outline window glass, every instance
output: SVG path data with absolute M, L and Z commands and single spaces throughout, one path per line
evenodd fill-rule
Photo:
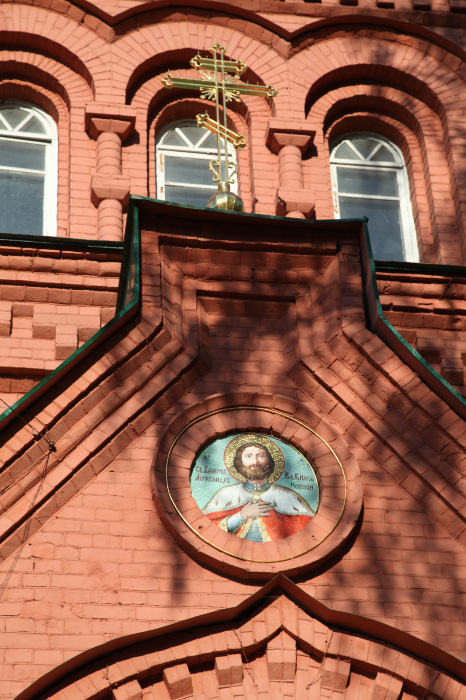
M 217 136 L 202 127 L 198 127 L 195 120 L 186 120 L 169 125 L 159 136 L 156 143 L 156 156 L 157 198 L 180 203 L 199 206 L 207 206 L 209 200 L 218 190 L 218 186 L 213 180 L 214 173 L 209 169 L 209 164 L 217 158 Z M 236 166 L 236 156 L 233 148 L 228 143 L 228 160 Z M 231 190 L 237 193 L 236 175 L 235 183 L 231 184 Z M 224 153 L 223 143 L 220 151 Z
M 359 160 L 360 158 L 354 149 L 350 145 L 346 143 L 342 143 L 341 145 L 336 148 L 334 153 L 334 157 L 337 157 L 341 159 L 350 160 Z
M 354 137 L 349 144 L 357 151 L 357 153 L 361 159 L 369 159 L 377 144 L 373 139 L 369 138 Z
M 192 189 L 182 186 L 166 185 L 165 192 L 165 199 L 168 201 L 181 203 L 198 206 L 206 206 L 207 203 L 216 191 L 209 188 L 200 188 Z
M 0 193 L 2 231 L 10 233 L 26 233 L 36 235 L 42 235 L 44 178 L 40 175 L 31 173 L 17 173 L 0 170 Z
M 44 125 L 40 121 L 37 117 L 32 116 L 26 123 L 22 125 L 21 130 L 22 132 L 27 133 L 45 134 L 46 132 Z
M 334 184 L 336 214 L 341 218 L 356 218 L 367 216 L 369 220 L 369 232 L 374 258 L 379 260 L 414 261 L 419 259 L 405 166 L 401 154 L 393 144 L 377 136 L 369 134 L 353 134 L 340 139 L 333 147 L 331 154 L 332 179 Z
M 178 146 L 184 149 L 186 146 L 186 140 L 182 136 L 182 134 L 176 133 L 178 132 L 174 129 L 165 135 L 164 142 L 164 146 Z
M 371 155 L 371 160 L 377 162 L 396 162 L 394 155 L 388 148 L 386 145 L 380 144 L 376 151 Z
M 45 171 L 45 144 L 36 144 L 25 141 L 2 139 L 0 154 L 0 166 L 5 166 L 11 168 Z
M 384 260 L 393 260 L 402 261 L 404 258 L 399 202 L 367 199 L 364 203 L 364 216 L 368 216 L 371 242 L 375 259 Z M 340 218 L 356 218 L 361 217 L 361 203 L 359 199 L 340 196 Z
M 0 102 L 0 232 L 21 234 L 44 235 L 56 235 L 57 142 L 55 125 L 47 115 L 31 105 L 7 102 Z
M 339 194 L 358 194 L 362 196 L 367 195 L 382 197 L 398 197 L 397 172 L 386 170 L 378 170 L 371 168 L 351 168 L 340 165 L 337 169 L 337 176 L 338 190 Z
M 212 173 L 206 165 L 206 161 L 195 157 L 189 159 L 184 158 L 182 154 L 173 154 L 166 159 L 165 177 L 167 182 L 178 183 L 185 183 L 190 186 L 195 186 L 204 185 L 208 186 L 212 184 Z

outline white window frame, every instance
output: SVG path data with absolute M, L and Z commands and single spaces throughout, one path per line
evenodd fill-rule
M 368 132 L 355 132 L 341 137 L 332 145 L 330 158 L 333 198 L 336 218 L 340 218 L 339 196 L 362 200 L 364 199 L 382 201 L 399 201 L 400 211 L 401 235 L 405 262 L 419 262 L 419 254 L 416 233 L 411 204 L 409 184 L 405 162 L 400 151 L 392 142 L 377 134 Z M 399 197 L 372 195 L 364 195 L 338 191 L 337 166 L 359 170 L 363 169 L 390 172 L 396 172 Z M 349 146 L 361 155 L 361 161 L 340 158 L 336 158 L 334 154 L 338 147 L 345 141 L 349 144 L 353 138 L 370 138 L 379 142 L 370 153 L 369 158 L 364 158 L 353 144 Z M 387 161 L 373 161 L 369 160 L 380 148 L 382 144 L 388 148 L 394 156 L 395 162 Z
M 32 104 L 19 101 L 5 100 L 0 102 L 0 114 L 3 108 L 22 108 L 25 112 L 25 119 L 12 130 L 7 128 L 4 122 L 0 119 L 0 148 L 2 141 L 6 141 L 34 143 L 45 143 L 45 157 L 44 170 L 37 170 L 5 166 L 0 166 L 0 170 L 19 173 L 24 172 L 44 175 L 43 209 L 42 235 L 51 236 L 57 236 L 57 201 L 58 179 L 58 134 L 56 124 L 50 116 Z M 32 132 L 28 133 L 18 131 L 26 122 L 28 113 L 36 117 L 43 125 L 46 133 L 42 134 Z
M 196 189 L 208 189 L 212 191 L 212 197 L 218 190 L 218 184 L 213 182 L 209 185 L 167 181 L 165 177 L 165 159 L 167 155 L 175 158 L 205 160 L 206 171 L 210 162 L 217 157 L 217 148 L 207 148 L 201 146 L 212 133 L 203 127 L 196 127 L 196 119 L 187 119 L 173 122 L 164 127 L 157 136 L 155 145 L 156 171 L 156 195 L 158 199 L 166 200 L 165 193 L 166 185 L 183 188 Z M 183 126 L 194 126 L 205 133 L 203 139 L 194 148 L 182 131 Z M 174 129 L 186 143 L 186 147 L 163 144 L 164 137 Z M 228 142 L 228 159 L 237 165 L 236 152 L 232 145 Z M 238 194 L 238 174 L 236 174 L 234 183 L 230 185 L 232 193 Z M 207 200 L 204 205 L 207 206 Z

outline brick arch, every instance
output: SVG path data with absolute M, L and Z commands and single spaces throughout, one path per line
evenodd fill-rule
M 190 19 L 180 20 L 177 15 L 177 21 L 137 28 L 137 52 L 132 51 L 135 41 L 135 32 L 131 32 L 115 41 L 113 45 L 114 61 L 120 57 L 125 70 L 123 76 L 125 100 L 131 100 L 135 91 L 148 77 L 156 72 L 164 73 L 175 67 L 189 68 L 189 60 L 198 52 L 208 52 L 210 47 L 217 42 L 226 47 L 229 55 L 235 58 L 241 58 L 250 70 L 245 75 L 251 79 L 264 84 L 274 81 L 274 87 L 286 89 L 287 75 L 283 72 L 284 60 L 275 47 L 271 47 L 254 37 L 249 37 L 241 31 L 227 26 L 194 22 Z
M 350 92 L 358 93 L 350 96 L 343 96 L 341 89 L 337 89 L 333 92 L 326 93 L 325 100 L 320 101 L 319 117 L 323 117 L 323 130 L 326 134 L 333 128 L 335 123 L 343 117 L 356 112 L 365 112 L 390 116 L 405 124 L 412 132 L 421 129 L 418 117 L 414 112 L 417 106 L 417 100 L 408 100 L 402 92 L 383 87 L 374 89 L 373 85 L 361 85 L 357 84 Z M 405 104 L 401 103 L 404 96 Z M 317 112 L 317 108 L 313 113 Z
M 380 37 L 379 42 L 373 37 L 356 36 L 351 37 L 336 37 L 311 47 L 292 58 L 290 64 L 295 72 L 307 76 L 307 87 L 301 81 L 294 86 L 292 98 L 296 104 L 300 102 L 310 115 L 314 113 L 314 106 L 326 92 L 342 88 L 350 96 L 356 85 L 373 85 L 375 89 L 382 89 L 384 85 L 416 99 L 420 109 L 424 106 L 440 120 L 437 124 L 438 142 L 453 197 L 454 221 L 446 223 L 445 239 L 457 240 L 453 248 L 443 251 L 440 257 L 444 263 L 466 259 L 466 204 L 462 200 L 460 194 L 462 184 L 466 179 L 466 174 L 460 152 L 452 143 L 453 132 L 461 122 L 461 98 L 464 93 L 464 82 L 446 62 L 442 62 L 429 53 L 422 42 L 419 49 Z
M 67 114 L 67 110 L 62 101 L 58 98 L 56 93 L 48 90 L 38 89 L 36 84 L 18 80 L 12 80 L 2 81 L 0 75 L 0 100 L 15 100 L 27 102 L 37 106 L 51 116 L 58 126 Z
M 189 96 L 180 90 L 168 92 L 163 91 L 153 96 L 149 104 L 148 113 L 148 121 L 155 122 L 155 127 L 157 131 L 170 121 L 182 118 L 192 118 L 196 113 L 203 112 L 207 112 L 212 117 L 214 117 L 215 106 L 213 102 L 202 100 L 194 94 Z M 236 129 L 240 129 L 240 123 L 243 122 L 243 130 L 245 127 L 245 122 L 250 118 L 250 114 L 246 104 L 242 102 L 240 103 L 233 103 L 228 105 L 227 122 L 229 128 Z
M 57 96 L 66 106 L 69 111 L 72 102 L 83 101 L 91 98 L 91 94 L 87 87 L 82 81 L 76 82 L 75 74 L 50 58 L 38 58 L 37 54 L 19 51 L 0 52 L 0 80 L 21 80 L 37 87 L 38 93 L 42 90 L 49 91 Z M 40 60 L 40 65 L 34 65 Z
M 155 24 L 170 23 L 179 18 L 180 12 L 186 15 L 193 24 L 208 24 L 222 28 L 227 26 L 240 31 L 249 38 L 258 39 L 263 43 L 273 47 L 283 56 L 287 55 L 289 48 L 288 42 L 284 39 L 278 39 L 277 34 L 287 38 L 291 34 L 270 20 L 260 16 L 256 13 L 229 3 L 221 3 L 207 2 L 204 7 L 183 6 L 182 2 L 174 9 L 167 7 L 166 2 L 161 2 L 153 3 L 150 10 L 140 6 L 134 9 L 131 16 L 125 16 L 114 25 L 115 35 L 121 36 L 132 31 L 136 21 L 139 28 Z M 157 9 L 156 5 L 164 3 L 165 7 Z
M 150 10 L 145 7 L 138 5 L 126 9 L 116 15 L 110 15 L 97 4 L 74 0 L 73 5 L 76 9 L 75 14 L 81 21 L 92 26 L 96 32 L 105 37 L 110 41 L 117 35 L 121 35 L 133 29 L 136 21 L 140 27 L 150 23 L 159 23 L 172 20 L 173 15 L 178 16 L 182 3 L 174 11 L 165 0 L 153 0 Z M 251 25 L 250 34 L 261 35 L 265 29 L 270 35 L 278 34 L 284 37 L 288 37 L 290 33 L 272 21 L 253 12 L 243 7 L 239 7 L 229 2 L 215 2 L 210 1 L 205 3 L 205 7 L 196 10 L 190 5 L 184 5 L 185 10 L 193 19 L 203 22 L 210 19 L 213 10 L 220 24 L 239 25 L 242 29 L 246 22 Z M 53 10 L 58 13 L 65 14 L 68 9 L 67 5 L 58 5 Z M 30 5 L 42 7 L 43 3 L 39 0 L 31 0 Z M 11 2 L 16 0 L 5 0 L 5 4 Z
M 462 62 L 466 62 L 466 53 L 463 49 L 448 38 L 430 30 L 426 25 L 418 24 L 408 21 L 406 14 L 402 20 L 396 19 L 393 12 L 383 17 L 365 14 L 361 11 L 353 14 L 340 15 L 318 20 L 295 31 L 290 39 L 290 57 L 295 55 L 311 45 L 327 41 L 342 35 L 342 29 L 346 35 L 349 31 L 354 37 L 363 38 L 370 38 L 379 37 L 383 40 L 398 42 L 404 45 L 415 45 L 428 55 L 436 58 L 440 57 L 453 70 L 458 70 L 458 58 Z M 375 6 L 375 0 L 371 0 Z
M 149 57 L 135 68 L 128 81 L 126 89 L 126 103 L 130 104 L 137 90 L 152 76 L 156 74 L 162 74 L 178 69 L 188 70 L 191 75 L 199 78 L 199 72 L 190 68 L 189 62 L 198 52 L 200 48 L 193 46 L 168 51 Z M 242 77 L 242 80 L 262 85 L 266 84 L 259 74 L 249 66 Z M 228 52 L 224 55 L 227 59 L 232 58 L 236 59 L 236 56 L 230 56 Z M 207 51 L 203 51 L 207 55 L 211 54 Z
M 434 91 L 422 81 L 414 77 L 408 80 L 408 74 L 398 69 L 389 66 L 361 64 L 351 64 L 332 70 L 318 78 L 310 88 L 307 96 L 305 105 L 306 115 L 310 113 L 316 102 L 329 92 L 343 85 L 355 85 L 365 83 L 384 87 L 389 86 L 401 89 L 406 93 L 415 97 L 426 104 L 439 115 L 445 113 L 444 108 Z
M 2 31 L 0 34 L 0 40 L 2 44 L 2 49 L 8 49 L 21 52 L 34 53 L 43 57 L 43 59 L 55 62 L 61 64 L 74 73 L 80 75 L 88 87 L 91 94 L 94 95 L 95 88 L 93 78 L 88 68 L 81 59 L 64 45 L 47 37 L 30 34 L 25 32 L 7 31 Z
M 100 22 L 94 17 L 86 22 L 79 12 L 70 11 L 65 14 L 35 5 L 28 5 L 27 16 L 27 35 L 24 34 L 24 8 L 16 3 L 2 5 L 4 24 L 8 29 L 4 36 L 9 35 L 13 47 L 26 48 L 33 47 L 35 52 L 55 60 L 80 77 L 87 86 L 93 99 L 99 99 L 101 90 L 107 95 L 110 73 L 111 60 L 109 41 L 111 37 L 100 31 Z M 125 56 L 120 59 L 125 63 Z M 28 39 L 25 44 L 24 36 Z
M 317 100 L 309 116 L 313 122 L 319 124 L 317 143 L 325 136 L 321 145 L 328 161 L 328 141 L 346 131 L 373 130 L 386 136 L 400 147 L 407 165 L 415 220 L 421 259 L 426 262 L 454 262 L 461 258 L 461 250 L 455 226 L 455 213 L 451 201 L 446 201 L 443 192 L 430 175 L 437 170 L 440 162 L 444 172 L 448 174 L 448 165 L 442 143 L 443 137 L 441 124 L 436 114 L 428 107 L 403 91 L 378 85 L 363 84 L 341 85 Z M 368 128 L 368 120 L 372 121 L 372 127 Z
M 329 143 L 339 137 L 352 132 L 363 131 L 370 132 L 384 136 L 395 144 L 401 151 L 405 159 L 410 147 L 409 138 L 407 130 L 403 129 L 403 124 L 393 118 L 386 118 L 386 115 L 379 115 L 362 109 L 350 115 L 341 118 L 335 121 L 328 133 L 328 139 Z
M 146 698 L 168 698 L 175 700 L 186 698 L 262 698 L 266 700 L 281 697 L 335 697 L 346 700 L 362 697 L 368 700 L 395 700 L 401 697 L 412 700 L 459 700 L 466 680 L 464 665 L 460 660 L 408 634 L 380 622 L 330 609 L 282 576 L 278 576 L 238 606 L 224 609 L 160 628 L 117 638 L 76 656 L 43 676 L 17 696 L 17 700 L 65 700 L 70 697 L 85 700 L 142 700 Z
M 429 106 L 442 117 L 446 116 L 447 109 L 454 108 L 458 100 L 454 90 L 463 90 L 464 82 L 447 60 L 440 60 L 429 53 L 429 43 L 420 41 L 415 47 L 400 42 L 395 34 L 391 39 L 377 31 L 368 36 L 360 35 L 355 31 L 353 35 L 329 37 L 326 41 L 318 42 L 302 50 L 290 58 L 290 67 L 296 75 L 304 75 L 307 79 L 296 81 L 293 94 L 300 101 L 304 112 L 308 113 L 314 103 L 325 92 L 343 84 L 370 83 L 395 87 L 415 96 Z

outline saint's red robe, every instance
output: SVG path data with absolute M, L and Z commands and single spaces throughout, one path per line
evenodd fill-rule
M 312 516 L 306 515 L 291 515 L 283 514 L 271 509 L 270 515 L 256 518 L 259 523 L 260 530 L 264 529 L 270 540 L 273 541 L 286 538 L 298 532 L 302 529 L 312 520 Z M 220 527 L 221 522 L 226 518 L 238 513 L 244 506 L 244 504 L 240 506 L 226 511 L 220 511 L 208 513 L 207 517 Z M 247 533 L 245 529 L 249 530 L 251 519 L 247 519 L 234 534 L 238 537 L 247 539 Z

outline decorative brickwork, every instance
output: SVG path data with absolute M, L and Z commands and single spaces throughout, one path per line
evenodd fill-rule
M 129 638 L 130 647 L 113 654 L 104 646 L 96 651 L 101 659 L 71 677 L 65 675 L 68 669 L 58 669 L 58 683 L 51 677 L 43 679 L 36 687 L 20 695 L 18 700 L 28 700 L 33 697 L 63 700 L 69 697 L 96 700 L 106 692 L 115 700 L 138 700 L 144 698 L 250 698 L 271 697 L 300 699 L 311 694 L 321 698 L 362 698 L 366 700 L 409 698 L 413 700 L 429 699 L 460 700 L 464 689 L 464 671 L 452 657 L 430 658 L 434 650 L 428 645 L 414 647 L 415 640 L 406 634 L 396 648 L 385 641 L 387 633 L 382 624 L 373 624 L 370 629 L 358 629 L 358 618 L 334 615 L 288 581 L 279 578 L 255 596 L 256 607 L 249 610 L 243 606 L 223 611 L 221 615 L 205 615 L 196 619 L 197 627 L 186 632 L 186 625 L 178 625 L 150 635 L 151 640 L 145 642 L 136 634 Z M 453 674 L 459 670 L 462 678 L 456 681 Z M 81 660 L 78 656 L 72 666 L 77 666 Z M 347 626 L 345 631 L 339 629 L 340 624 Z
M 419 352 L 432 367 L 461 394 L 465 395 L 465 365 L 466 361 L 465 346 L 465 281 L 462 269 L 445 269 L 446 274 L 442 275 L 440 266 L 437 275 L 418 275 L 410 273 L 378 272 L 378 278 L 381 301 L 386 317 Z
M 62 250 L 59 243 L 55 248 L 16 244 L 8 245 L 0 241 L 2 287 L 0 291 L 0 372 L 0 413 L 31 389 L 110 320 L 114 316 L 121 262 L 121 251 L 90 251 L 85 254 L 79 248 L 68 245 Z
M 12 423 L 3 436 L 2 508 L 3 608 L 8 620 L 0 638 L 8 646 L 7 687 L 11 697 L 53 667 L 96 644 L 246 601 L 259 587 L 250 564 L 246 576 L 231 576 L 228 568 L 206 566 L 202 546 L 197 557 L 178 545 L 152 503 L 149 476 L 153 460 L 187 423 L 202 412 L 224 406 L 259 405 L 265 389 L 273 394 L 273 408 L 304 421 L 328 441 L 347 444 L 340 456 L 358 461 L 364 500 L 364 514 L 334 549 L 330 546 L 313 576 L 302 574 L 300 588 L 334 610 L 385 623 L 396 636 L 398 629 L 455 656 L 464 653 L 463 604 L 464 514 L 466 495 L 461 474 L 466 426 L 387 346 L 367 329 L 362 294 L 358 224 L 315 224 L 307 231 L 298 220 L 254 219 L 254 241 L 236 216 L 200 211 L 197 222 L 192 211 L 143 201 L 139 203 L 142 234 L 142 307 L 139 315 L 66 376 L 22 416 L 34 426 L 44 426 L 58 450 L 50 455 L 47 442 L 31 435 L 30 426 Z M 219 413 L 208 430 L 196 425 L 194 446 L 233 428 Z M 276 414 L 261 428 L 278 436 L 287 430 L 284 418 Z M 297 445 L 308 436 L 298 430 L 287 438 Z M 224 222 L 225 239 L 219 239 L 219 222 Z M 49 618 L 49 633 L 40 631 Z M 249 424 L 244 411 L 239 424 Z
M 11 406 L 0 419 L 0 680 L 2 700 L 130 700 L 182 698 L 324 698 L 352 700 L 459 700 L 464 695 L 466 634 L 466 438 L 465 363 L 466 159 L 464 147 L 466 8 L 463 0 L 206 0 L 175 5 L 164 1 L 5 0 L 1 5 L 0 100 L 34 104 L 56 122 L 58 136 L 57 239 L 0 231 L 0 397 Z M 246 136 L 247 146 L 238 154 L 239 192 L 247 213 L 239 215 L 157 202 L 156 138 L 169 123 L 213 109 L 198 95 L 165 90 L 162 75 L 192 76 L 189 59 L 218 42 L 247 65 L 245 81 L 277 87 L 278 95 L 270 101 L 248 96 L 227 106 L 227 125 Z M 286 441 L 314 465 L 321 503 L 311 523 L 277 543 L 237 539 L 208 520 L 191 494 L 189 479 L 194 459 L 214 439 L 252 430 Z M 420 263 L 375 264 L 369 258 L 363 223 L 334 219 L 335 193 L 328 156 L 335 139 L 357 132 L 375 133 L 395 143 L 405 160 Z
M 465 93 L 461 71 L 463 45 L 459 33 L 450 28 L 445 13 L 460 26 L 463 21 L 460 5 L 444 0 L 428 3 L 360 3 L 276 3 L 272 15 L 269 8 L 255 8 L 256 14 L 235 1 L 228 14 L 218 10 L 213 24 L 204 8 L 188 16 L 166 9 L 146 12 L 134 2 L 119 12 L 117 4 L 108 13 L 101 8 L 90 15 L 77 6 L 57 6 L 53 11 L 28 3 L 29 34 L 19 46 L 16 41 L 17 32 L 24 32 L 20 2 L 4 3 L 6 31 L 2 58 L 5 77 L 0 83 L 0 94 L 6 98 L 22 99 L 40 105 L 57 120 L 59 129 L 59 233 L 63 236 L 120 238 L 127 193 L 155 196 L 154 138 L 164 109 L 171 105 L 170 120 L 193 114 L 192 98 L 164 92 L 159 76 L 174 66 L 184 75 L 190 53 L 208 49 L 214 36 L 234 53 L 237 45 L 249 67 L 246 79 L 276 85 L 280 93 L 268 107 L 258 98 L 247 98 L 229 108 L 230 121 L 245 120 L 249 146 L 240 156 L 240 190 L 249 211 L 266 214 L 296 212 L 320 218 L 331 218 L 333 209 L 328 160 L 328 141 L 343 130 L 373 130 L 385 134 L 401 147 L 408 167 L 421 260 L 456 264 L 464 260 L 463 159 L 456 133 L 463 116 L 459 96 Z M 130 113 L 136 136 L 125 135 L 120 165 L 117 154 L 112 188 L 101 179 L 109 165 L 102 155 L 116 135 L 103 128 L 98 155 L 97 133 L 85 133 L 85 115 L 95 104 L 115 121 L 115 115 Z M 270 117 L 298 124 L 306 118 L 308 132 L 316 132 L 314 149 L 305 156 L 301 175 L 290 151 L 277 156 L 266 147 L 265 130 Z M 368 27 L 360 28 L 346 18 L 363 11 Z M 292 17 L 301 26 L 293 31 L 286 29 Z M 439 26 L 427 18 L 435 16 Z M 121 147 L 114 141 L 115 154 Z

